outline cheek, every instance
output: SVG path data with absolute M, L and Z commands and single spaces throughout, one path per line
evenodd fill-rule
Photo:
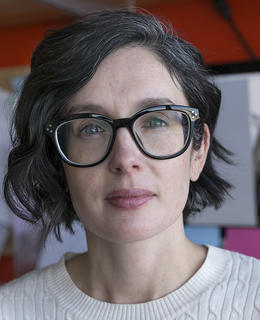
M 171 163 L 171 165 L 165 166 L 161 180 L 163 184 L 162 188 L 163 196 L 167 202 L 169 206 L 175 207 L 175 209 L 182 212 L 187 200 L 189 190 L 190 180 L 190 160 L 188 155 L 183 157 L 177 158 L 169 160 Z
M 102 177 L 89 168 L 67 168 L 65 171 L 67 181 L 71 198 L 75 211 L 79 214 L 82 209 L 87 209 L 87 206 L 96 202 L 97 200 L 97 195 L 100 194 L 102 183 Z

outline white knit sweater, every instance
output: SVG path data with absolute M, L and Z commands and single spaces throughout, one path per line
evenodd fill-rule
M 63 258 L 56 264 L 41 270 L 30 273 L 1 287 L 0 292 L 0 320 L 7 320 L 66 320 L 141 320 L 168 320 L 172 319 L 181 320 L 215 320 L 219 319 L 226 320 L 236 320 L 240 319 L 249 320 L 260 320 L 260 260 L 209 246 L 207 258 L 202 266 L 191 279 L 180 288 L 162 298 L 145 303 L 135 304 L 112 304 L 96 300 L 81 292 L 73 283 L 66 269 Z

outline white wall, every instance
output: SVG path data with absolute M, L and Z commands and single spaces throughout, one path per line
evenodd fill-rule
M 235 153 L 234 160 L 236 165 L 232 166 L 216 162 L 216 166 L 223 177 L 227 178 L 235 187 L 231 192 L 232 198 L 227 198 L 222 207 L 217 211 L 212 208 L 205 209 L 202 213 L 197 215 L 188 221 L 192 224 L 200 224 L 228 226 L 253 226 L 257 223 L 254 174 L 253 159 L 253 149 L 258 131 L 258 126 L 255 125 L 255 115 L 258 115 L 260 120 L 260 109 L 259 105 L 260 97 L 260 73 L 254 74 L 224 75 L 215 77 L 215 82 L 222 91 L 222 103 L 219 118 L 216 129 L 216 136 L 223 145 Z

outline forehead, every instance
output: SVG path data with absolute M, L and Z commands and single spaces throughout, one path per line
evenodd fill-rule
M 169 104 L 170 100 L 174 104 L 187 105 L 187 101 L 177 80 L 171 75 L 166 67 L 154 53 L 147 49 L 142 47 L 124 47 L 112 53 L 102 61 L 92 79 L 81 89 L 74 95 L 70 102 L 69 108 L 85 105 L 100 105 L 108 114 L 117 113 L 127 113 L 131 114 L 142 107 L 148 107 L 147 103 L 154 105 L 156 101 Z M 142 101 L 147 101 L 146 105 L 140 106 Z

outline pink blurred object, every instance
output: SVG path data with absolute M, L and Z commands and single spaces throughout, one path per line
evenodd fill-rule
M 237 252 L 260 259 L 260 228 L 226 228 L 226 234 L 224 243 L 223 247 L 226 249 Z

